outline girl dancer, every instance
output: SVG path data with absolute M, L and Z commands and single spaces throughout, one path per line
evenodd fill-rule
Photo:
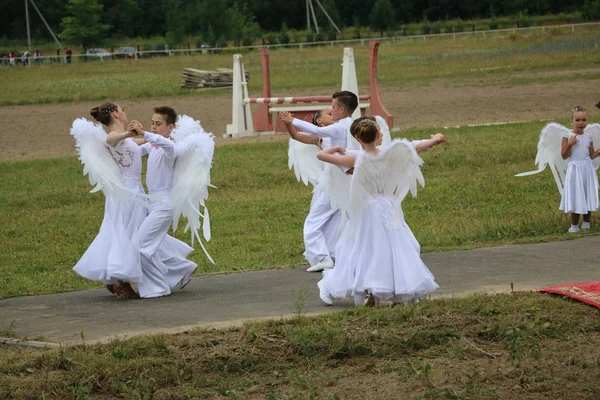
M 362 304 L 368 295 L 368 305 L 375 305 L 379 300 L 412 301 L 439 288 L 432 275 L 420 258 L 419 245 L 403 217 L 400 203 L 409 190 L 416 194 L 416 180 L 422 181 L 420 170 L 421 160 L 416 153 L 446 141 L 442 134 L 434 135 L 431 139 L 412 144 L 405 140 L 395 140 L 386 148 L 378 148 L 377 143 L 382 137 L 377 125 L 370 117 L 361 117 L 351 125 L 351 133 L 363 149 L 356 151 L 349 151 L 339 147 L 332 147 L 317 153 L 320 160 L 337 165 L 355 168 L 351 183 L 349 220 L 336 249 L 337 258 L 336 268 L 323 272 L 323 278 L 318 284 L 322 301 L 332 305 L 332 298 L 354 297 L 355 304 Z
M 571 213 L 571 226 L 567 232 L 574 233 L 579 231 L 579 216 L 583 214 L 582 230 L 590 230 L 591 211 L 597 211 L 599 206 L 598 189 L 598 178 L 592 160 L 599 156 L 599 151 L 594 151 L 593 139 L 591 135 L 583 134 L 588 124 L 588 113 L 583 107 L 577 106 L 571 110 L 571 116 L 570 120 L 573 128 L 571 132 L 566 132 L 561 141 L 561 158 L 568 160 L 568 164 L 564 182 L 564 188 L 559 209 L 567 213 Z
M 98 235 L 73 269 L 77 273 L 86 279 L 103 281 L 110 292 L 130 298 L 140 297 L 133 289 L 129 282 L 141 283 L 142 279 L 138 241 L 138 229 L 147 214 L 143 198 L 144 190 L 140 180 L 142 168 L 141 150 L 139 146 L 143 141 L 135 132 L 126 130 L 127 116 L 123 108 L 115 103 L 108 101 L 90 111 L 95 120 L 106 126 L 109 132 L 105 137 L 105 144 L 120 173 L 121 184 L 129 190 L 126 197 L 107 195 L 105 202 L 105 213 Z M 98 129 L 101 138 L 103 134 L 101 127 L 95 126 L 83 119 L 79 119 L 74 122 L 71 134 L 77 138 L 79 133 L 89 135 L 91 130 Z M 96 149 L 101 152 L 106 150 Z

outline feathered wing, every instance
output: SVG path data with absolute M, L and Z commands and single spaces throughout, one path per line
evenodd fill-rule
M 325 198 L 329 198 L 332 209 L 341 211 L 342 215 L 340 229 L 344 226 L 350 206 L 349 197 L 349 193 L 351 181 L 351 176 L 339 167 L 333 164 L 325 163 L 323 178 L 318 184 L 314 191 L 322 189 L 324 194 Z
M 356 223 L 363 209 L 368 206 L 369 199 L 375 196 L 383 196 L 392 199 L 397 216 L 401 216 L 402 211 L 400 205 L 402 201 L 409 192 L 415 197 L 417 193 L 417 183 L 424 187 L 424 178 L 420 168 L 423 162 L 410 142 L 404 139 L 395 139 L 387 146 L 382 146 L 379 154 L 375 155 L 363 152 L 359 153 L 356 160 L 354 173 L 352 177 L 349 196 L 350 204 L 349 220 L 352 227 L 357 228 Z M 395 218 L 399 222 L 402 218 Z
M 600 124 L 590 124 L 592 125 L 588 125 L 584 131 L 584 133 L 590 135 L 592 138 L 593 143 L 594 147 L 594 151 L 600 149 Z M 600 166 L 600 157 L 596 157 L 593 161 L 594 166 L 597 170 Z
M 387 123 L 384 118 L 378 115 L 375 116 L 375 117 L 380 129 L 380 131 L 382 135 L 382 146 L 388 146 L 392 141 L 390 130 L 390 129 Z
M 318 146 L 301 143 L 293 139 L 289 139 L 288 160 L 288 165 L 290 169 L 293 169 L 297 180 L 303 182 L 307 187 L 309 183 L 316 186 L 324 167 L 323 162 L 317 159 L 316 155 L 320 150 Z
M 215 263 L 206 250 L 198 233 L 201 227 L 205 241 L 209 241 L 211 237 L 209 212 L 205 202 L 209 197 L 208 188 L 213 187 L 210 182 L 210 174 L 215 144 L 213 135 L 205 132 L 200 123 L 188 116 L 182 115 L 178 120 L 175 129 L 171 135 L 175 142 L 177 157 L 174 167 L 174 184 L 171 194 L 174 209 L 173 216 L 173 230 L 176 231 L 181 215 L 188 220 L 184 231 L 190 230 L 192 246 L 196 238 L 211 263 Z
M 565 176 L 568 164 L 568 160 L 564 160 L 561 155 L 561 142 L 563 137 L 574 135 L 569 129 L 562 125 L 555 123 L 549 123 L 541 131 L 535 162 L 538 166 L 538 170 L 521 173 L 514 176 L 520 177 L 532 175 L 542 172 L 548 166 L 551 170 L 559 191 L 562 196 Z
M 84 118 L 78 118 L 73 123 L 70 132 L 76 142 L 76 148 L 80 161 L 84 165 L 83 174 L 88 176 L 90 184 L 94 186 L 91 192 L 103 191 L 106 196 L 130 197 L 128 195 L 131 191 L 122 185 L 120 171 L 111 154 L 106 143 L 106 134 L 103 128 L 99 125 L 91 122 Z

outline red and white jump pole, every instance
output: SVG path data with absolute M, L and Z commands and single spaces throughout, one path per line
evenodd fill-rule
M 263 84 L 262 97 L 250 98 L 248 94 L 241 54 L 234 55 L 234 74 L 232 108 L 232 124 L 228 124 L 226 137 L 232 137 L 255 136 L 257 132 L 287 131 L 276 119 L 276 112 L 285 110 L 293 112 L 295 117 L 311 121 L 313 113 L 324 108 L 331 102 L 331 96 L 313 96 L 271 97 L 270 71 L 268 50 L 264 48 L 259 50 L 261 57 L 263 76 Z M 377 55 L 380 41 L 369 42 L 369 61 L 370 91 L 369 95 L 359 95 L 359 108 L 355 111 L 354 118 L 366 114 L 366 109 L 370 108 L 371 114 L 382 116 L 391 128 L 393 124 L 393 120 L 391 115 L 386 109 L 380 97 L 377 75 Z M 353 48 L 345 48 L 344 52 L 341 90 L 348 90 L 354 93 L 358 93 L 358 87 L 353 52 Z M 271 106 L 279 104 L 306 104 L 305 106 L 277 107 Z M 252 120 L 251 114 L 250 104 L 259 104 Z

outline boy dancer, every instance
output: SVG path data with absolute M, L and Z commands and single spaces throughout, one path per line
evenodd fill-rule
M 171 237 L 165 240 L 173 218 L 173 209 L 171 197 L 171 190 L 173 186 L 173 172 L 176 155 L 174 142 L 169 139 L 170 135 L 174 128 L 177 115 L 171 107 L 159 107 L 154 109 L 152 120 L 152 133 L 143 131 L 141 124 L 133 120 L 129 128 L 140 134 L 147 142 L 142 148 L 149 156 L 147 164 L 146 183 L 149 195 L 155 199 L 151 201 L 151 211 L 145 219 L 139 229 L 139 245 L 141 256 L 143 279 L 138 285 L 140 297 L 147 298 L 166 296 L 171 294 L 171 289 L 178 285 L 182 288 L 188 283 L 197 265 L 186 258 L 193 249 L 183 242 Z
M 325 196 L 323 188 L 316 188 L 308 215 L 305 221 L 304 227 L 305 257 L 310 265 L 307 272 L 317 272 L 333 268 L 334 264 L 335 254 L 331 254 L 328 249 L 325 231 L 332 229 L 338 230 L 339 225 L 340 211 L 332 209 L 330 199 Z M 300 131 L 323 139 L 323 148 L 334 146 L 346 147 L 352 121 L 352 114 L 358 106 L 358 98 L 354 93 L 347 91 L 333 93 L 331 114 L 335 123 L 325 127 L 318 127 L 308 122 L 294 118 L 288 115 L 284 117 L 287 122 L 291 122 Z M 329 248 L 335 248 L 330 244 Z

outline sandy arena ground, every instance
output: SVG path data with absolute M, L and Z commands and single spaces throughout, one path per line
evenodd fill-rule
M 592 122 L 596 111 L 591 109 L 600 99 L 597 82 L 576 80 L 568 82 L 497 87 L 448 87 L 434 84 L 423 87 L 411 87 L 388 89 L 382 88 L 383 102 L 394 117 L 394 126 L 402 129 L 412 127 L 438 127 L 516 121 L 526 121 L 564 117 L 573 105 L 582 105 L 592 111 Z M 72 121 L 78 117 L 89 117 L 89 109 L 99 104 L 95 102 L 81 102 L 44 105 L 1 107 L 3 126 L 0 136 L 0 161 L 10 161 L 61 157 L 75 155 L 73 139 L 68 134 Z M 245 139 L 222 139 L 226 126 L 231 120 L 231 99 L 228 94 L 209 97 L 186 97 L 119 102 L 126 108 L 129 119 L 137 119 L 148 127 L 153 107 L 159 105 L 171 105 L 181 114 L 187 114 L 201 120 L 204 128 L 217 136 L 217 144 L 238 143 L 250 140 L 284 140 L 288 135 L 265 136 Z M 322 88 L 317 93 L 332 93 L 337 88 Z

